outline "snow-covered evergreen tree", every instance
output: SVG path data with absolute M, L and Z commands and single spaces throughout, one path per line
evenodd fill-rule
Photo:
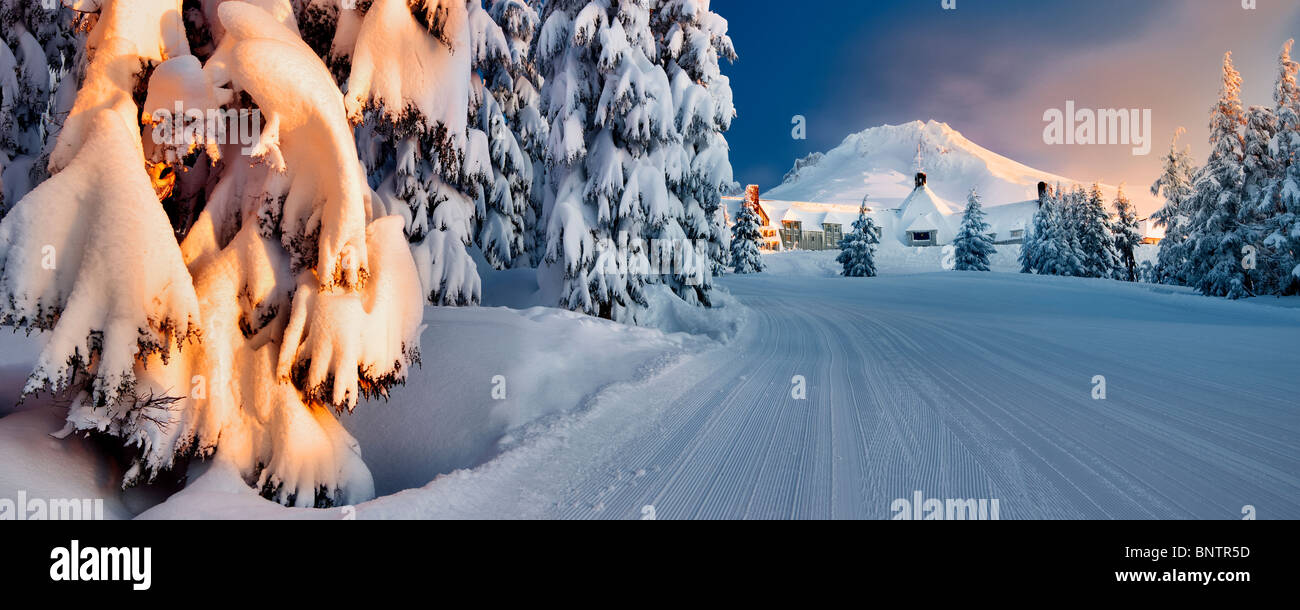
M 1077 223 L 1078 249 L 1082 256 L 1082 276 L 1096 278 L 1114 278 L 1120 260 L 1116 252 L 1114 238 L 1110 232 L 1110 221 L 1099 184 L 1093 183 L 1081 205 L 1076 208 L 1078 214 L 1075 219 Z
M 1276 175 L 1264 190 L 1263 195 L 1254 203 L 1255 213 L 1263 218 L 1261 234 L 1264 248 L 1264 256 L 1272 270 L 1271 274 L 1264 277 L 1266 284 L 1261 290 L 1274 294 L 1289 295 L 1300 292 L 1300 89 L 1297 85 L 1296 76 L 1300 66 L 1290 55 L 1294 41 L 1290 40 L 1284 45 L 1279 60 L 1279 74 L 1274 88 L 1275 114 L 1277 121 L 1277 131 L 1270 145 L 1270 153 L 1276 164 Z
M 62 124 L 62 117 L 70 107 L 78 76 L 74 71 L 76 57 L 85 41 L 71 23 L 81 15 L 60 3 L 47 6 L 42 2 L 30 0 L 0 0 L 0 218 L 17 201 L 48 176 L 46 165 L 49 149 Z
M 1072 199 L 1072 193 L 1066 191 L 1061 184 L 1048 188 L 1041 198 L 1040 206 L 1034 217 L 1034 224 L 1031 235 L 1022 251 L 1022 271 L 1028 266 L 1031 272 L 1047 275 L 1076 275 L 1080 262 L 1072 244 L 1072 228 L 1067 225 L 1066 219 Z
M 500 114 L 488 112 L 489 123 L 479 128 L 487 132 L 492 143 L 494 186 L 489 198 L 489 214 L 478 240 L 490 263 L 499 268 L 513 266 L 534 266 L 541 261 L 544 235 L 541 219 L 541 179 L 544 174 L 545 150 L 548 128 L 540 113 L 539 85 L 541 81 L 532 53 L 532 48 L 540 18 L 535 3 L 522 0 L 486 0 L 487 12 L 504 35 L 509 56 L 479 65 L 486 85 Z M 501 244 L 514 244 L 509 253 L 499 251 Z M 500 212 L 511 207 L 514 211 L 511 215 Z M 507 235 L 502 229 L 508 227 L 515 230 Z M 497 251 L 497 256 L 489 255 L 489 251 Z
M 874 262 L 874 254 L 879 243 L 878 228 L 869 214 L 865 201 L 860 207 L 859 216 L 852 225 L 852 231 L 841 239 L 840 244 L 841 251 L 836 260 L 842 265 L 842 275 L 846 277 L 873 277 L 877 274 Z
M 1165 204 L 1151 216 L 1156 226 L 1165 228 L 1165 235 L 1160 243 L 1155 273 L 1157 283 L 1176 284 L 1185 284 L 1187 280 L 1187 239 L 1191 224 L 1190 210 L 1193 194 L 1193 177 L 1196 171 L 1191 158 L 1190 147 L 1178 149 L 1178 139 L 1186 131 L 1180 127 L 1176 131 L 1164 160 L 1162 174 L 1151 186 L 1151 195 L 1165 198 Z
M 1253 106 L 1247 111 L 1243 142 L 1243 159 L 1242 166 L 1244 174 L 1241 195 L 1241 204 L 1237 212 L 1236 222 L 1242 243 L 1256 250 L 1254 268 L 1243 268 L 1247 283 L 1252 293 L 1259 293 L 1262 284 L 1266 292 L 1271 279 L 1278 275 L 1274 259 L 1263 245 L 1268 219 L 1276 209 L 1270 202 L 1273 198 L 1270 187 L 1280 175 L 1279 164 L 1270 152 L 1270 146 L 1278 131 L 1278 123 L 1273 110 L 1267 107 Z
M 227 463 L 269 498 L 301 506 L 360 501 L 373 494 L 373 484 L 356 444 L 330 412 L 355 408 L 361 397 L 385 393 L 416 364 L 423 310 L 418 269 L 404 235 L 405 219 L 389 215 L 384 204 L 367 186 L 342 95 L 331 72 L 302 38 L 288 0 L 206 3 L 212 17 L 182 20 L 182 0 L 96 0 L 73 8 L 99 8 L 77 69 L 83 76 L 49 157 L 50 177 L 15 204 L 0 226 L 0 322 L 49 335 L 23 393 L 64 391 L 70 402 L 64 434 L 79 430 L 118 437 L 137 455 L 124 483 L 145 480 L 194 456 Z M 192 164 L 185 185 L 201 191 L 202 211 L 192 216 L 177 213 L 158 165 Z M 188 124 L 184 138 L 169 137 L 167 112 L 179 106 L 187 115 L 220 111 L 241 117 L 235 134 L 203 121 Z M 391 37 L 411 33 L 397 17 L 412 17 L 401 2 L 398 13 L 377 0 L 366 18 L 384 15 L 391 20 L 369 26 Z M 399 44 L 368 59 L 392 68 L 417 47 Z M 190 38 L 203 41 L 206 62 L 190 52 Z
M 688 239 L 706 242 L 713 275 L 719 274 L 725 269 L 729 253 L 729 235 L 721 204 L 722 191 L 733 183 L 728 144 L 723 135 L 729 129 L 736 114 L 729 79 L 720 72 L 720 59 L 735 61 L 737 57 L 727 30 L 727 21 L 711 11 L 709 0 L 657 0 L 652 20 L 657 41 L 660 60 L 672 85 L 676 114 L 676 127 L 682 138 L 682 179 L 670 186 L 684 206 L 683 227 Z M 686 288 L 696 294 L 680 294 L 684 299 L 708 304 L 711 283 L 707 280 Z
M 1051 212 L 1050 208 L 1054 198 L 1054 191 L 1049 187 L 1041 191 L 1038 201 L 1038 207 L 1033 217 L 1032 225 L 1027 232 L 1022 243 L 1018 258 L 1021 265 L 1021 273 L 1042 273 L 1044 268 L 1044 259 L 1047 255 L 1051 229 L 1049 225 Z
M 1219 99 L 1212 110 L 1210 125 L 1210 155 L 1194 184 L 1195 194 L 1191 202 L 1191 229 L 1187 253 L 1189 264 L 1188 283 L 1206 295 L 1238 298 L 1252 294 L 1250 280 L 1242 266 L 1243 248 L 1250 238 L 1238 220 L 1245 178 L 1242 128 L 1246 121 L 1240 98 L 1241 78 L 1227 53 L 1223 63 L 1223 76 Z
M 989 234 L 989 226 L 985 219 L 979 196 L 975 188 L 971 188 L 959 230 L 953 242 L 955 249 L 955 269 L 961 271 L 989 271 L 989 257 L 997 251 Z
M 495 269 L 510 268 L 519 257 L 526 256 L 526 238 L 533 228 L 526 225 L 526 219 L 532 206 L 529 195 L 533 182 L 533 163 L 508 123 L 503 103 L 516 103 L 509 67 L 513 65 L 516 50 L 509 46 L 506 35 L 500 26 L 479 3 L 471 0 L 467 5 L 473 54 L 470 105 L 470 125 L 486 137 L 492 175 L 478 190 L 477 207 L 484 211 L 479 216 L 476 241 L 488 263 Z M 504 80 L 505 84 L 493 86 L 497 80 Z
M 1144 260 L 1138 267 L 1138 281 L 1144 283 L 1160 283 L 1155 264 L 1149 260 Z
M 496 186 L 492 165 L 492 145 L 486 132 L 468 125 L 471 95 L 480 93 L 472 67 L 474 59 L 493 55 L 478 48 L 471 27 L 491 20 L 472 20 L 466 0 L 373 0 L 353 34 L 355 42 L 348 53 L 340 51 L 341 24 L 334 40 L 333 55 L 350 57 L 345 102 L 350 121 L 360 124 L 357 140 L 370 185 L 375 189 L 386 211 L 404 216 L 407 234 L 428 301 L 436 304 L 457 305 L 477 303 L 481 296 L 481 280 L 467 248 L 473 243 L 475 223 L 486 215 L 486 200 Z M 359 12 L 360 8 L 342 11 L 338 21 Z
M 1081 246 L 1081 223 L 1082 209 L 1086 204 L 1087 195 L 1079 185 L 1074 185 L 1069 192 L 1058 190 L 1059 195 L 1048 221 L 1050 228 L 1050 246 L 1044 259 L 1045 274 L 1080 277 L 1085 275 L 1085 256 Z
M 1252 106 L 1247 111 L 1243 138 L 1243 157 L 1242 166 L 1244 173 L 1242 196 L 1244 201 L 1257 202 L 1267 186 L 1279 174 L 1277 161 L 1269 152 L 1270 145 L 1278 131 L 1278 121 L 1272 109 L 1260 106 Z M 1243 214 L 1242 220 L 1254 220 L 1255 209 L 1251 209 L 1248 214 Z
M 761 225 L 761 220 L 757 212 L 746 202 L 742 202 L 735 224 L 731 228 L 730 252 L 733 272 L 741 274 L 764 272 L 765 267 L 761 256 L 760 247 L 762 237 L 760 229 Z
M 1139 280 L 1136 257 L 1136 252 L 1142 243 L 1142 238 L 1136 210 L 1126 195 L 1122 184 L 1118 189 L 1113 205 L 1116 214 L 1110 229 L 1114 239 L 1115 250 L 1118 257 L 1115 278 L 1126 281 L 1134 282 Z
M 650 0 L 551 0 L 546 3 L 536 58 L 543 75 L 542 108 L 550 125 L 544 213 L 548 224 L 546 266 L 539 273 L 545 290 L 557 289 L 560 306 L 609 319 L 636 321 L 638 312 L 648 306 L 646 284 L 661 280 L 680 296 L 708 279 L 707 253 L 686 246 L 682 202 L 667 188 L 684 180 L 681 141 L 676 131 L 674 93 L 663 68 L 656 63 L 657 45 L 650 27 Z

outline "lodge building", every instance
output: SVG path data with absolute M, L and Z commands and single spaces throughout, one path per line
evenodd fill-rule
M 742 205 L 755 207 L 762 221 L 763 249 L 771 251 L 794 250 L 835 250 L 845 234 L 852 231 L 852 224 L 858 217 L 858 205 L 768 200 L 760 200 L 758 186 L 752 185 L 747 188 L 745 197 L 723 197 L 729 224 L 733 224 Z M 926 173 L 919 172 L 914 175 L 914 189 L 896 208 L 868 207 L 868 214 L 876 224 L 878 237 L 883 240 L 891 236 L 904 246 L 922 247 L 951 244 L 959 229 L 965 205 L 958 206 L 943 199 L 929 188 Z M 998 245 L 1021 244 L 1031 226 L 1041 197 L 1049 186 L 1041 181 L 1038 185 L 1039 198 L 1003 204 L 986 203 L 983 208 L 993 241 Z M 1141 227 L 1145 243 L 1158 243 L 1162 234 L 1145 218 Z

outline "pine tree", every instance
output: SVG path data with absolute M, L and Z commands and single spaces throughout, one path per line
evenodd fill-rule
M 548 127 L 540 112 L 540 77 L 533 54 L 533 45 L 539 25 L 538 0 L 487 0 L 487 11 L 505 35 L 509 51 L 508 59 L 483 66 L 484 80 L 501 111 L 504 121 L 519 149 L 519 171 L 508 172 L 511 198 L 520 211 L 518 222 L 521 251 L 515 252 L 513 259 L 501 266 L 536 266 L 543 257 L 545 228 L 542 222 L 541 184 L 545 171 L 545 150 Z M 479 244 L 488 249 L 485 240 L 480 236 Z
M 1020 249 L 1019 258 L 1021 265 L 1021 273 L 1044 273 L 1044 260 L 1051 231 L 1049 224 L 1051 217 L 1051 206 L 1054 196 L 1052 189 L 1048 188 L 1039 193 L 1038 207 L 1033 217 L 1032 226 L 1026 235 Z
M 1077 208 L 1078 246 L 1082 256 L 1083 267 L 1080 276 L 1095 278 L 1114 278 L 1120 259 L 1116 253 L 1114 239 L 1109 230 L 1109 216 L 1105 210 L 1104 201 L 1099 184 L 1093 183 L 1081 205 Z
M 1264 290 L 1273 294 L 1290 295 L 1300 292 L 1300 90 L 1295 79 L 1300 66 L 1290 55 L 1294 40 L 1289 40 L 1283 47 L 1279 60 L 1279 75 L 1274 89 L 1275 113 L 1278 122 L 1277 131 L 1270 145 L 1270 152 L 1276 164 L 1276 176 L 1267 186 L 1262 197 L 1255 203 L 1256 213 L 1263 217 L 1263 243 L 1272 273 L 1266 277 L 1267 285 Z
M 1155 269 L 1156 282 L 1168 284 L 1185 284 L 1187 280 L 1187 239 L 1190 228 L 1190 208 L 1193 195 L 1193 176 L 1195 172 L 1190 153 L 1190 147 L 1178 149 L 1178 138 L 1186 131 L 1180 127 L 1176 131 L 1164 160 L 1163 172 L 1151 187 L 1152 196 L 1165 197 L 1165 204 L 1151 216 L 1156 226 L 1165 228 L 1165 235 L 1160 243 L 1157 262 Z
M 1156 266 L 1149 260 L 1144 260 L 1138 267 L 1138 279 L 1137 281 L 1145 283 L 1159 283 L 1159 278 L 1156 271 Z
M 757 212 L 746 202 L 742 202 L 738 213 L 736 222 L 731 229 L 731 241 L 730 246 L 733 271 L 739 274 L 756 273 L 763 272 L 765 268 L 761 255 L 760 248 L 762 237 L 760 229 L 761 221 Z
M 1219 99 L 1212 111 L 1210 125 L 1211 152 L 1194 185 L 1195 192 L 1191 207 L 1192 218 L 1188 252 L 1190 285 L 1207 295 L 1240 298 L 1252 294 L 1252 286 L 1242 267 L 1243 248 L 1247 237 L 1238 220 L 1245 178 L 1242 128 L 1246 121 L 1240 99 L 1241 77 L 1233 66 L 1230 52 L 1224 57 L 1222 86 Z
M 1051 227 L 1051 256 L 1046 258 L 1045 264 L 1053 275 L 1080 277 L 1086 276 L 1085 255 L 1081 245 L 1082 210 L 1086 203 L 1087 196 L 1080 186 L 1074 185 L 1070 191 L 1061 196 L 1049 223 Z
M 722 191 L 733 183 L 728 146 L 723 134 L 728 131 L 736 114 L 729 79 L 720 72 L 720 60 L 736 61 L 737 57 L 727 30 L 727 21 L 709 10 L 709 2 L 700 0 L 659 0 L 652 19 L 661 62 L 672 85 L 676 114 L 676 128 L 682 137 L 682 181 L 670 185 L 684 207 L 683 227 L 688 239 L 706 242 L 712 274 L 719 274 L 727 267 L 729 234 L 721 204 Z M 678 292 L 684 299 L 708 304 L 711 280 L 686 287 L 696 293 Z
M 972 188 L 968 196 L 968 200 L 959 231 L 954 240 L 955 252 L 955 269 L 961 271 L 989 271 L 989 257 L 997 251 L 989 234 L 989 225 L 985 222 L 979 196 L 975 188 Z
M 1125 194 L 1122 185 L 1118 189 L 1113 205 L 1116 213 L 1111 229 L 1118 258 L 1118 264 L 1115 275 L 1116 279 L 1132 282 L 1139 281 L 1136 257 L 1136 250 L 1142 243 L 1142 238 L 1135 208 Z
M 0 0 L 0 217 L 4 216 L 10 206 L 24 196 L 49 175 L 47 169 L 48 154 L 68 109 L 80 77 L 75 58 L 86 41 L 72 24 L 79 14 L 60 4 L 47 6 L 30 0 Z
M 649 26 L 649 0 L 627 0 L 612 4 L 604 0 L 551 0 L 546 4 L 537 57 L 544 79 L 541 104 L 550 126 L 544 212 L 548 223 L 545 283 L 558 287 L 560 306 L 609 319 L 635 321 L 639 311 L 649 306 L 645 293 L 654 257 L 660 276 L 679 296 L 709 273 L 706 255 L 681 246 L 686 240 L 681 202 L 667 187 L 683 180 L 680 140 L 674 128 L 675 108 L 669 79 L 655 60 L 658 48 Z
M 1244 177 L 1241 195 L 1241 201 L 1236 220 L 1237 230 L 1244 245 L 1256 250 L 1254 269 L 1243 267 L 1247 285 L 1256 293 L 1269 291 L 1271 282 L 1278 275 L 1274 260 L 1262 243 L 1268 230 L 1267 226 L 1270 215 L 1276 209 L 1271 203 L 1273 196 L 1270 186 L 1275 184 L 1281 173 L 1277 160 L 1270 152 L 1270 146 L 1278 131 L 1277 117 L 1272 109 L 1253 105 L 1247 112 L 1246 125 L 1243 137 L 1243 167 Z
M 1272 109 L 1260 106 L 1251 106 L 1247 112 L 1243 139 L 1243 157 L 1242 166 L 1244 173 L 1242 196 L 1244 201 L 1257 202 L 1271 181 L 1279 175 L 1277 160 L 1270 154 L 1270 145 L 1278 131 L 1278 121 Z M 1243 214 L 1242 220 L 1254 220 L 1255 209 L 1250 209 L 1247 214 Z
M 488 134 L 470 125 L 471 95 L 479 93 L 472 67 L 477 52 L 467 3 L 457 0 L 384 0 L 375 0 L 364 13 L 351 54 L 344 102 L 351 121 L 359 124 L 357 141 L 370 184 L 387 211 L 407 218 L 406 236 L 421 273 L 423 289 L 430 304 L 472 305 L 481 299 L 481 281 L 468 249 L 475 239 L 475 224 L 484 218 L 487 196 L 495 185 Z M 400 48 L 402 52 L 394 57 L 391 50 Z
M 478 192 L 477 207 L 483 211 L 476 232 L 476 242 L 480 247 L 486 261 L 495 269 L 511 268 L 517 259 L 526 255 L 526 237 L 533 227 L 526 226 L 526 218 L 531 207 L 529 194 L 533 183 L 533 163 L 506 120 L 505 105 L 515 103 L 513 85 L 508 68 L 513 65 L 516 50 L 509 46 L 506 35 L 499 24 L 474 1 L 468 3 L 473 62 L 469 124 L 486 136 L 492 174 Z
M 842 275 L 846 277 L 873 277 L 877 274 L 874 262 L 874 254 L 879 243 L 878 228 L 869 214 L 865 201 L 860 207 L 859 216 L 852 225 L 853 230 L 842 238 L 840 244 L 841 251 L 836 260 L 843 265 Z

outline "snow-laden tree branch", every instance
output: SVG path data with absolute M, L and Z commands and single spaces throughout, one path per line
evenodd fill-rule
M 233 464 L 268 497 L 302 506 L 359 501 L 374 491 L 356 443 L 335 420 L 335 411 L 353 409 L 362 397 L 383 395 L 418 363 L 423 294 L 401 216 L 391 216 L 367 184 L 341 91 L 321 58 L 301 38 L 289 0 L 205 3 L 203 14 L 216 16 L 204 32 L 218 32 L 204 57 L 190 54 L 178 2 L 104 0 L 85 40 L 84 79 L 50 156 L 51 177 L 18 202 L 0 225 L 0 315 L 5 323 L 51 334 L 25 392 L 47 389 L 71 393 L 67 430 L 97 431 L 120 437 L 139 454 L 124 483 L 148 478 L 190 456 L 213 457 Z M 161 167 L 174 171 L 176 190 L 160 188 Z M 180 135 L 168 131 L 174 110 L 185 118 Z M 177 213 L 180 206 L 195 203 L 193 216 Z M 239 126 L 211 118 L 234 116 Z

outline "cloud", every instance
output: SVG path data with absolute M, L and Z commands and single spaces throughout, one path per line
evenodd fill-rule
M 1020 74 L 1001 76 L 989 66 L 1005 65 L 1000 55 L 986 55 L 977 74 L 994 76 L 976 83 L 970 74 L 943 73 L 934 87 L 945 98 L 963 97 L 969 102 L 956 112 L 952 125 L 983 146 L 1040 169 L 1086 181 L 1125 182 L 1141 212 L 1150 213 L 1160 205 L 1147 189 L 1161 169 L 1161 158 L 1176 127 L 1187 127 L 1182 143 L 1192 145 L 1194 157 L 1201 160 L 1207 151 L 1209 110 L 1217 96 L 1223 52 L 1233 51 L 1235 63 L 1244 76 L 1244 103 L 1272 105 L 1271 90 L 1276 74 L 1276 56 L 1300 15 L 1300 5 L 1279 2 L 1248 12 L 1234 2 L 1169 4 L 1140 29 L 1122 39 L 1071 46 L 1065 54 L 1044 53 L 1041 61 L 1031 57 L 1006 67 Z M 1133 156 L 1129 146 L 1049 146 L 1043 142 L 1044 110 L 1063 107 L 1071 99 L 1080 108 L 1132 108 L 1153 109 L 1152 148 L 1149 156 Z M 1076 24 L 1083 29 L 1106 27 L 1094 21 Z

